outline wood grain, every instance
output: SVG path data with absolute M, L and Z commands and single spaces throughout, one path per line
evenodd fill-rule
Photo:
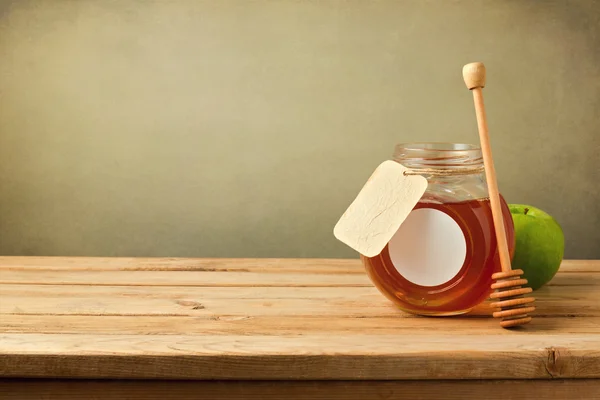
M 209 271 L 238 272 L 268 272 L 291 273 L 354 273 L 363 274 L 364 269 L 358 259 L 288 259 L 274 258 L 270 259 L 216 258 L 138 258 L 116 257 L 112 258 L 98 257 L 54 257 L 0 256 L 0 270 L 50 270 L 54 271 L 65 270 L 71 272 L 85 270 L 110 271 L 188 271 L 205 272 Z M 560 267 L 560 273 L 577 272 L 591 272 L 598 273 L 600 269 L 600 264 L 598 260 L 565 260 Z
M 117 274 L 113 271 L 100 270 L 82 271 L 23 270 L 11 270 L 2 270 L 0 274 L 0 284 L 59 285 L 116 286 L 191 286 L 216 287 L 268 287 L 273 286 L 304 287 L 367 287 L 371 285 L 364 274 L 324 273 L 289 273 L 253 271 L 249 272 L 207 271 L 165 271 L 122 271 Z
M 522 330 L 502 331 L 490 317 L 491 310 L 485 304 L 468 316 L 447 318 L 424 318 L 400 312 L 370 284 L 358 260 L 137 259 L 0 257 L 0 377 L 133 379 L 322 380 L 551 379 L 600 377 L 600 261 L 565 261 L 553 282 L 536 292 L 536 320 Z
M 404 335 L 298 335 L 294 337 L 269 335 L 173 335 L 1 334 L 0 342 L 0 376 L 27 377 L 121 378 L 126 379 L 158 378 L 163 379 L 326 379 L 345 380 L 368 379 L 481 379 L 600 378 L 600 335 L 592 334 L 546 335 L 542 334 L 469 336 L 441 334 L 436 336 Z
M 274 258 L 270 259 L 216 258 L 167 258 L 87 257 L 36 257 L 0 256 L 0 270 L 22 270 L 81 271 L 181 271 L 212 272 L 216 271 L 227 272 L 266 272 L 289 273 L 357 273 L 362 274 L 364 270 L 358 259 L 300 259 L 288 258 L 282 259 Z
M 284 398 L 290 400 L 363 400 L 367 399 L 406 400 L 437 400 L 441 399 L 452 400 L 477 399 L 496 400 L 563 400 L 591 400 L 600 398 L 600 381 L 584 379 L 572 380 L 558 380 L 517 381 L 513 380 L 443 381 L 313 381 L 287 381 L 243 382 L 219 381 L 214 382 L 200 381 L 127 381 L 37 380 L 0 380 L 0 398 L 7 400 L 88 400 L 161 400 L 165 399 L 178 400 L 231 400 L 246 399 L 271 400 Z
M 200 271 L 184 270 L 180 271 L 158 270 L 124 270 L 116 274 L 114 270 L 105 270 L 99 269 L 70 271 L 62 269 L 58 270 L 48 269 L 9 268 L 0 270 L 0 284 L 54 285 L 113 286 L 187 286 L 210 287 L 351 287 L 373 287 L 363 271 L 356 270 L 352 273 L 338 272 L 327 273 L 310 271 L 311 272 L 243 271 L 238 270 L 226 271 L 221 270 Z
M 83 318 L 79 315 L 3 315 L 0 333 L 51 333 L 121 335 L 178 335 L 184 333 L 189 336 L 229 334 L 236 335 L 267 335 L 288 336 L 324 334 L 344 335 L 361 334 L 367 332 L 371 335 L 420 335 L 439 336 L 440 321 L 434 318 L 406 317 L 369 317 L 289 316 L 282 317 L 277 315 L 261 316 L 134 316 L 87 316 Z M 527 330 L 550 335 L 563 335 L 567 333 L 582 334 L 597 334 L 600 330 L 600 317 L 578 318 L 546 317 L 536 320 L 535 326 Z M 443 326 L 445 334 L 476 335 L 515 335 L 510 331 L 499 331 L 496 323 L 490 318 L 478 318 L 458 317 L 445 320 Z
M 183 287 L 123 286 L 113 287 L 105 286 L 93 287 L 49 285 L 8 285 L 0 288 L 2 299 L 0 303 L 0 315 L 69 315 L 92 316 L 194 316 L 204 317 L 225 316 L 308 316 L 348 317 L 362 318 L 377 317 L 415 318 L 415 316 L 401 312 L 388 301 L 373 287 L 350 288 L 346 287 L 295 287 L 289 288 L 277 287 L 247 288 Z M 576 316 L 600 317 L 600 303 L 594 286 L 556 286 L 544 288 L 536 292 L 537 308 L 536 315 L 541 317 Z M 571 300 L 577 297 L 577 308 Z M 492 315 L 491 309 L 482 315 Z

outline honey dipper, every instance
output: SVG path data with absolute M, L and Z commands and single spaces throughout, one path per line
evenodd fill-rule
M 482 89 L 485 85 L 486 75 L 485 66 L 479 62 L 467 64 L 463 68 L 463 76 L 466 86 L 473 94 L 479 134 L 491 207 L 502 271 L 491 275 L 496 282 L 492 284 L 491 288 L 496 291 L 489 296 L 496 301 L 490 305 L 495 309 L 501 310 L 493 313 L 494 318 L 501 318 L 500 327 L 508 328 L 526 324 L 533 319 L 527 315 L 535 310 L 533 297 L 522 296 L 532 292 L 532 288 L 524 286 L 529 282 L 520 276 L 524 273 L 520 269 L 512 270 L 500 199 L 492 156 L 483 98 Z

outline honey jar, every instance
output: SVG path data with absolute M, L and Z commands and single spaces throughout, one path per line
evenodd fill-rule
M 420 199 L 379 255 L 372 257 L 360 256 L 371 281 L 382 293 L 402 310 L 415 314 L 435 316 L 454 315 L 466 313 L 488 298 L 491 292 L 492 274 L 501 269 L 481 150 L 477 145 L 450 143 L 410 143 L 397 145 L 392 159 L 409 169 L 408 173 L 421 175 L 427 179 L 427 189 Z M 513 222 L 505 199 L 501 197 L 504 224 L 511 258 L 513 254 L 515 242 Z

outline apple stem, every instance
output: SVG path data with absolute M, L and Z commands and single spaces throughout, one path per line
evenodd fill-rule
M 527 214 L 529 210 L 529 208 L 524 208 L 524 215 L 528 215 Z

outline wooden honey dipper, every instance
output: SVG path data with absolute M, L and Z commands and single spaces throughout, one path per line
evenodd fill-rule
M 533 290 L 529 287 L 524 286 L 529 282 L 520 276 L 524 273 L 520 269 L 512 270 L 500 199 L 492 156 L 490 141 L 483 99 L 482 88 L 485 87 L 486 73 L 484 63 L 477 62 L 468 64 L 463 67 L 463 76 L 466 86 L 473 94 L 479 134 L 491 207 L 502 271 L 491 275 L 496 282 L 492 284 L 491 288 L 496 291 L 489 296 L 496 301 L 490 305 L 499 311 L 493 313 L 494 318 L 501 318 L 500 327 L 508 328 L 526 324 L 533 319 L 527 315 L 535 310 L 533 297 L 522 297 Z

